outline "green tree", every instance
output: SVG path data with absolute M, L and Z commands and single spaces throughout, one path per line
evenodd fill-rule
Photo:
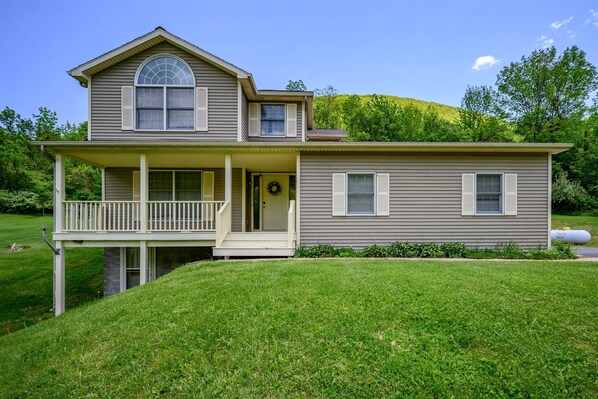
M 497 104 L 497 95 L 493 88 L 486 86 L 468 86 L 462 99 L 459 111 L 459 121 L 462 128 L 470 135 L 470 139 L 475 142 L 496 141 L 506 141 L 506 133 L 507 127 L 500 117 L 501 111 Z
M 527 141 L 538 142 L 557 141 L 559 136 L 568 120 L 578 121 L 588 114 L 589 108 L 587 104 L 592 94 L 598 87 L 598 75 L 595 67 L 587 61 L 585 53 L 577 47 L 567 48 L 559 57 L 555 48 L 536 50 L 529 56 L 523 56 L 519 62 L 514 62 L 502 69 L 498 75 L 496 83 L 502 107 L 507 113 L 509 119 L 516 123 L 520 132 Z
M 339 128 L 341 124 L 340 102 L 338 99 L 338 90 L 330 85 L 323 89 L 315 89 L 314 110 L 314 123 L 316 127 L 324 129 L 330 129 Z
M 288 91 L 307 91 L 307 87 L 301 79 L 300 79 L 296 81 L 290 80 L 285 88 Z

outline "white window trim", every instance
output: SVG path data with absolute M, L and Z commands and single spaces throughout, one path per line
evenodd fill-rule
M 474 172 L 474 216 L 488 217 L 505 216 L 505 180 L 505 172 L 499 172 L 489 171 L 487 172 L 484 171 L 480 172 Z M 478 213 L 477 204 L 477 179 L 478 175 L 501 175 L 501 213 Z
M 195 91 L 197 84 L 193 70 L 185 60 L 175 55 L 167 53 L 160 53 L 147 58 L 138 68 L 135 74 L 134 82 L 133 103 L 133 121 L 134 131 L 143 132 L 196 132 L 196 116 L 197 108 Z M 179 85 L 141 85 L 137 83 L 141 71 L 145 66 L 148 63 L 157 58 L 161 58 L 163 57 L 167 57 L 176 59 L 186 65 L 192 73 L 194 81 L 192 85 L 187 85 L 183 86 Z M 164 92 L 163 93 L 163 129 L 141 129 L 137 127 L 137 104 L 136 106 L 137 90 L 138 87 L 143 88 L 155 88 L 162 87 Z M 193 97 L 193 129 L 166 129 L 167 121 L 167 96 L 167 88 L 190 88 L 194 90 Z
M 378 216 L 377 213 L 377 177 L 377 172 L 365 171 L 352 171 L 345 173 L 345 208 L 346 212 L 345 213 L 347 217 L 374 217 Z M 374 195 L 373 200 L 373 213 L 349 213 L 349 194 L 348 190 L 349 182 L 349 175 L 355 175 L 353 174 L 369 175 L 373 175 L 373 191 Z
M 272 138 L 286 138 L 287 132 L 286 122 L 287 122 L 287 103 L 265 102 L 259 102 L 259 120 L 260 124 L 259 129 L 259 137 Z M 262 134 L 262 105 L 282 105 L 284 108 L 284 123 L 283 121 L 284 130 L 282 134 Z

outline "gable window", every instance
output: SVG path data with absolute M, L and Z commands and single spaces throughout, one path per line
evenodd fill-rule
M 347 173 L 347 214 L 370 215 L 375 214 L 375 191 L 374 174 L 370 173 L 365 174 L 355 173 Z
M 261 135 L 266 136 L 285 136 L 285 104 L 261 104 Z
M 145 63 L 139 71 L 136 79 L 135 98 L 135 113 L 136 129 L 141 130 L 195 130 L 195 112 L 194 93 L 195 81 L 194 76 L 189 66 L 182 61 L 172 56 L 158 56 Z
M 503 187 L 501 174 L 476 174 L 476 213 L 481 214 L 502 214 L 503 210 L 502 208 L 503 198 L 502 187 Z

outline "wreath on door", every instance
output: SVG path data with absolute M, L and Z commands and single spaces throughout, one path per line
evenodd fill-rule
M 275 181 L 273 181 L 269 183 L 267 187 L 267 192 L 268 190 L 269 194 L 276 196 L 280 194 L 282 190 L 282 188 L 279 182 Z

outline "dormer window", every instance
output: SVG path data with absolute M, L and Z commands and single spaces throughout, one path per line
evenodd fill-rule
M 183 61 L 172 56 L 161 55 L 149 59 L 146 63 L 142 65 L 137 74 L 135 92 L 135 126 L 137 130 L 171 130 L 188 131 L 195 130 L 195 105 L 194 96 L 195 78 L 189 66 Z

